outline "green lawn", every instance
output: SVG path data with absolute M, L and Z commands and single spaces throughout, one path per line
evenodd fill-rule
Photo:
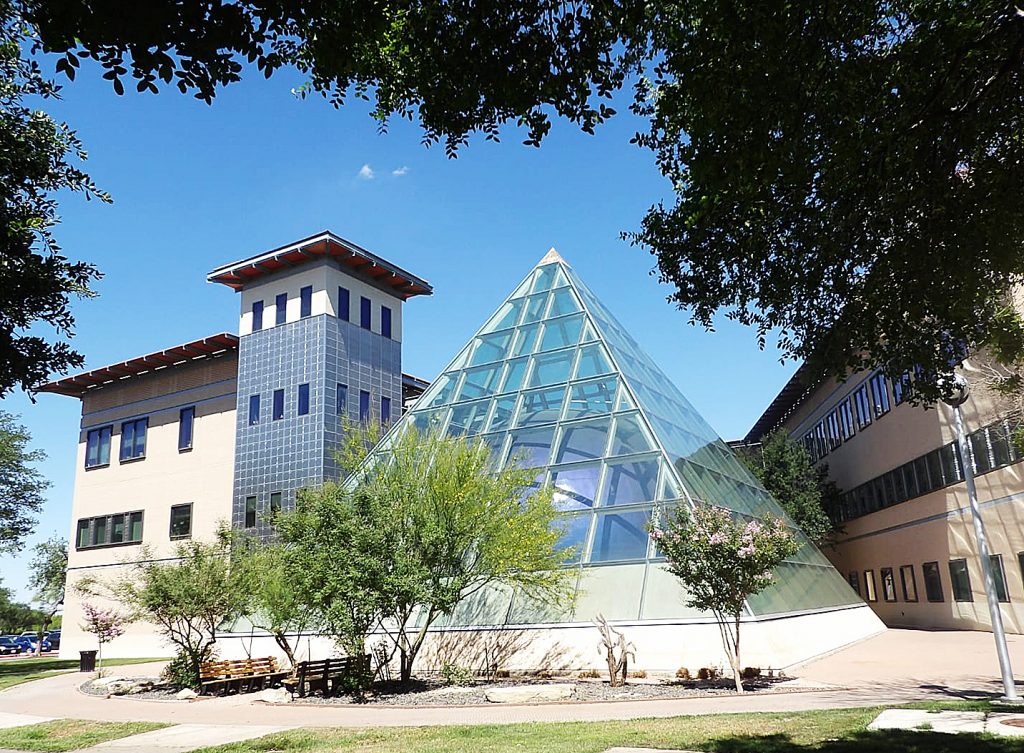
M 946 735 L 926 732 L 900 733 L 866 731 L 866 726 L 880 711 L 879 707 L 790 713 L 712 715 L 626 721 L 432 727 L 363 730 L 329 729 L 306 729 L 272 735 L 256 740 L 205 749 L 204 753 L 308 752 L 321 753 L 597 753 L 612 747 L 674 748 L 725 753 L 1024 753 L 1024 740 L 972 735 Z M 950 708 L 968 708 L 961 704 L 945 704 Z
M 10 659 L 0 660 L 0 690 L 29 681 L 60 674 L 62 670 L 77 668 L 79 664 L 78 660 L 64 660 L 53 658 L 28 658 L 24 659 Z M 103 662 L 103 668 L 115 666 L 166 660 L 160 659 L 141 658 L 143 659 L 110 659 Z
M 12 749 L 22 751 L 41 751 L 49 753 L 55 753 L 74 750 L 168 726 L 166 724 L 146 722 L 102 722 L 78 720 L 56 720 L 30 726 L 0 729 L 0 749 Z

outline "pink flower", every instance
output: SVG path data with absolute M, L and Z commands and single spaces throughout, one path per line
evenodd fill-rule
M 720 545 L 726 543 L 726 537 L 724 533 L 720 532 L 716 532 L 709 537 L 709 543 L 712 545 Z

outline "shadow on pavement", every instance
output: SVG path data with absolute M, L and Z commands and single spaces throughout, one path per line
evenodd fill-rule
M 945 734 L 924 732 L 881 731 L 857 733 L 841 739 L 806 745 L 793 742 L 787 735 L 775 735 L 754 737 L 720 738 L 703 746 L 705 750 L 719 753 L 1024 753 L 1024 740 L 1009 738 L 999 738 L 969 734 Z

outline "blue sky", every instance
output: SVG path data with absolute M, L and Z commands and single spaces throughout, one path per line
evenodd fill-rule
M 85 71 L 65 89 L 63 101 L 46 109 L 74 126 L 89 152 L 88 173 L 115 198 L 111 206 L 62 196 L 58 238 L 68 256 L 95 262 L 106 275 L 96 286 L 99 297 L 76 303 L 77 346 L 91 369 L 221 331 L 237 331 L 238 297 L 226 287 L 205 283 L 205 274 L 216 266 L 329 229 L 430 280 L 436 295 L 412 300 L 405 308 L 404 370 L 430 380 L 551 245 L 555 247 L 628 328 L 724 439 L 742 436 L 796 368 L 779 364 L 775 351 L 759 352 L 751 330 L 723 321 L 713 334 L 687 325 L 687 316 L 665 302 L 669 289 L 652 276 L 653 257 L 619 239 L 620 232 L 635 229 L 648 206 L 669 195 L 669 186 L 656 170 L 651 155 L 628 142 L 642 124 L 624 111 L 591 137 L 560 121 L 539 150 L 521 145 L 522 135 L 509 128 L 500 144 L 476 139 L 452 161 L 438 147 L 424 148 L 415 125 L 398 121 L 382 136 L 361 102 L 336 110 L 318 98 L 299 100 L 289 92 L 302 81 L 291 75 L 253 76 L 223 91 L 211 107 L 169 89 L 161 94 L 116 96 L 100 78 Z M 48 458 L 41 468 L 52 484 L 35 540 L 69 532 L 80 405 L 74 398 L 42 394 L 35 405 L 17 394 L 0 403 L 1 408 L 18 414 Z M 0 580 L 28 599 L 27 556 L 0 558 Z

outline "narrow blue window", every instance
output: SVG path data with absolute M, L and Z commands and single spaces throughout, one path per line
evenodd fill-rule
M 371 330 L 371 301 L 365 297 L 361 297 L 360 304 L 361 304 L 360 315 L 360 325 L 362 329 Z
M 300 289 L 300 318 L 305 318 L 311 316 L 312 304 L 312 286 L 307 286 Z
M 392 336 L 392 310 L 386 306 L 381 306 L 381 335 L 390 339 Z
M 307 382 L 298 386 L 298 415 L 308 415 L 310 411 L 310 386 Z
M 350 321 L 350 293 L 347 288 L 338 286 L 338 305 L 337 314 L 338 318 L 344 321 Z
M 248 424 L 251 426 L 259 423 L 260 413 L 260 394 L 250 395 L 249 401 L 248 414 Z
M 283 293 L 276 296 L 275 301 L 275 319 L 276 325 L 281 325 L 286 322 L 287 312 L 287 293 Z
M 370 416 L 370 396 L 369 392 L 360 390 L 360 421 L 367 422 Z
M 336 390 L 336 415 L 345 415 L 347 404 L 347 394 L 348 386 L 338 382 Z
M 112 432 L 112 425 L 91 430 L 87 434 L 87 444 L 85 466 L 87 468 L 99 467 L 109 465 L 110 459 L 110 451 Z
M 124 461 L 144 457 L 145 453 L 146 437 L 148 418 L 122 423 L 121 432 L 120 460 Z
M 272 415 L 272 420 L 278 420 L 283 418 L 284 414 L 284 389 L 278 389 L 273 392 Z
M 179 428 L 178 447 L 179 451 L 188 450 L 192 448 L 193 436 L 193 429 L 195 414 L 195 406 L 180 409 L 179 420 Z
M 381 397 L 381 424 L 386 424 L 390 423 L 391 417 L 391 399 L 387 397 Z
M 264 305 L 262 300 L 253 302 L 252 307 L 252 330 L 253 332 L 262 330 L 263 325 L 263 313 Z

